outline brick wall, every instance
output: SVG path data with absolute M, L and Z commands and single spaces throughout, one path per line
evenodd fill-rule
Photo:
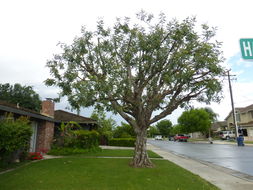
M 51 149 L 51 145 L 53 141 L 54 133 L 54 123 L 52 122 L 44 121 L 39 125 L 38 130 L 37 146 L 36 151 L 49 150 Z

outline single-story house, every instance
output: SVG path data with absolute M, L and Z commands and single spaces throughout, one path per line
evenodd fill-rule
M 55 129 L 58 126 L 62 123 L 66 123 L 70 121 L 74 121 L 81 125 L 83 129 L 91 130 L 97 128 L 97 122 L 94 120 L 61 110 L 54 110 L 54 102 L 50 99 L 46 99 L 48 100 L 42 101 L 42 108 L 40 113 L 27 109 L 19 107 L 18 105 L 14 105 L 0 100 L 0 118 L 4 117 L 5 113 L 12 113 L 14 118 L 17 118 L 21 116 L 28 116 L 31 122 L 31 126 L 33 130 L 33 133 L 30 142 L 30 152 L 35 152 L 46 151 L 50 150 L 54 135 Z
M 89 130 L 93 130 L 96 126 L 97 128 L 97 122 L 94 120 L 90 118 L 85 117 L 75 114 L 66 111 L 60 110 L 56 110 L 54 113 L 55 125 L 58 126 L 62 123 L 62 122 L 66 124 L 67 123 L 70 121 L 74 121 L 78 123 L 82 128 L 82 129 Z

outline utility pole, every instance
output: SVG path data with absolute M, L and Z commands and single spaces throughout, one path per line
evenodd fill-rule
M 231 99 L 232 111 L 233 116 L 233 120 L 235 127 L 236 133 L 235 131 L 236 138 L 239 137 L 238 132 L 238 128 L 236 119 L 236 115 L 234 105 L 232 90 L 230 78 L 230 76 L 233 76 L 229 74 L 230 70 L 228 70 L 227 73 L 229 84 L 230 95 Z

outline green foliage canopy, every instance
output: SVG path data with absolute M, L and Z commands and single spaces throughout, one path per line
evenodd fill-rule
M 148 130 L 148 136 L 150 137 L 154 137 L 155 135 L 159 135 L 160 133 L 156 126 L 150 126 Z
M 111 117 L 109 118 L 106 117 L 106 113 L 101 109 L 95 109 L 92 114 L 91 117 L 92 119 L 96 120 L 98 124 L 98 129 L 96 130 L 100 133 L 99 134 L 103 136 L 108 140 L 113 137 L 113 130 L 116 126 L 116 123 Z
M 106 113 L 102 110 L 101 109 L 98 109 L 94 110 L 91 116 L 92 119 L 96 120 L 99 126 L 98 131 L 100 132 L 104 131 L 108 131 L 112 132 L 112 130 L 116 127 L 116 123 L 111 117 L 109 118 L 106 117 Z
M 211 121 L 212 122 L 217 121 L 218 114 L 214 112 L 211 108 L 207 107 L 205 107 L 204 110 L 209 114 L 209 118 Z
M 135 137 L 136 135 L 132 126 L 123 122 L 122 121 L 121 125 L 114 129 L 113 133 L 113 137 L 116 138 L 128 138 Z
M 181 125 L 177 124 L 178 125 L 174 125 L 171 130 L 171 135 L 176 135 L 177 134 L 184 133 L 183 127 Z
M 203 132 L 207 132 L 208 130 L 211 126 L 211 122 L 209 113 L 204 110 L 206 109 L 190 109 L 192 110 L 184 111 L 182 114 L 178 119 L 179 127 L 180 125 L 179 129 L 184 133 Z
M 82 37 L 77 37 L 71 45 L 61 44 L 64 53 L 55 55 L 53 59 L 47 62 L 47 66 L 50 70 L 52 78 L 46 80 L 47 85 L 55 85 L 61 88 L 61 96 L 67 96 L 71 106 L 77 109 L 82 106 L 87 107 L 92 105 L 101 106 L 106 106 L 107 110 L 112 110 L 118 113 L 139 132 L 147 129 L 148 126 L 172 113 L 179 106 L 183 107 L 193 99 L 203 102 L 220 101 L 221 82 L 219 78 L 223 75 L 223 68 L 219 65 L 223 60 L 221 49 L 221 43 L 212 39 L 215 35 L 216 29 L 202 24 L 202 33 L 196 33 L 195 28 L 196 18 L 187 18 L 181 22 L 175 19 L 168 22 L 164 14 L 159 15 L 158 21 L 154 23 L 153 16 L 142 11 L 136 16 L 139 20 L 138 24 L 132 24 L 129 18 L 122 19 L 118 19 L 112 28 L 105 27 L 103 20 L 99 20 L 97 26 L 97 31 L 91 32 L 82 27 Z M 158 109 L 162 111 L 154 116 L 153 112 Z
M 27 108 L 38 112 L 41 110 L 41 101 L 39 95 L 35 92 L 31 86 L 22 86 L 22 85 L 17 83 L 13 85 L 11 85 L 8 83 L 4 84 L 0 84 L 0 100 L 3 100 L 10 103 L 17 104 L 21 107 Z
M 156 126 L 158 129 L 161 135 L 166 136 L 170 135 L 170 130 L 171 132 L 172 125 L 171 121 L 167 120 L 161 120 L 163 121 L 159 121 L 156 125 Z

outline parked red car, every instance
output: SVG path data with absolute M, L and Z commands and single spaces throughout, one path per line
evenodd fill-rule
M 188 138 L 189 138 L 189 136 L 182 134 L 178 134 L 174 136 L 174 141 L 183 142 L 187 142 Z

